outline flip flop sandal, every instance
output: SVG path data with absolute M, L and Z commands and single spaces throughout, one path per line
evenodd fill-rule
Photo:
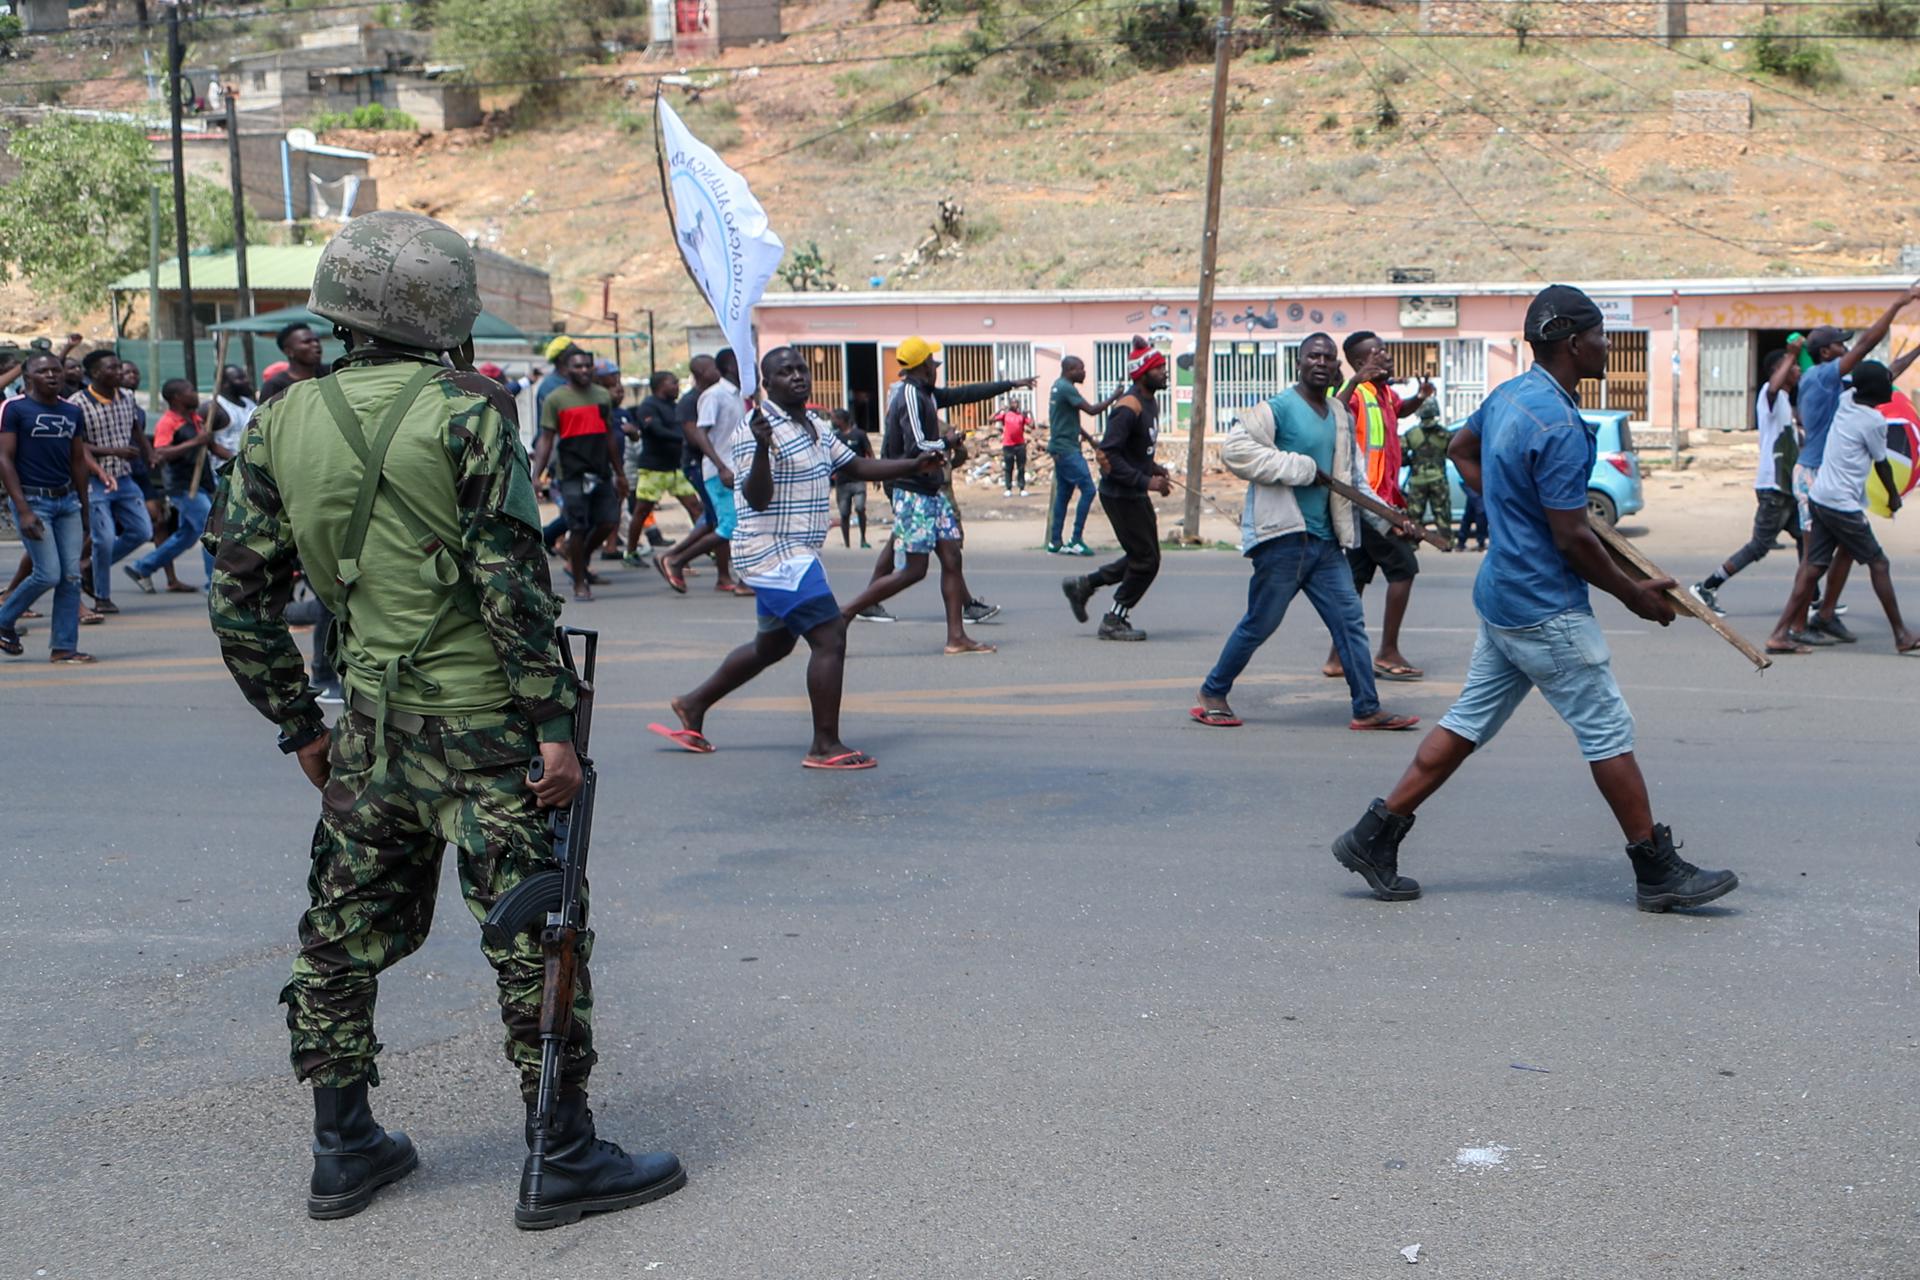
M 1227 710 L 1195 706 L 1190 709 L 1190 716 L 1195 722 L 1212 727 L 1240 727 L 1244 722 Z
M 943 652 L 947 656 L 983 655 L 996 653 L 998 649 L 994 646 L 981 644 L 968 647 L 959 647 L 947 646 Z
M 737 597 L 746 598 L 753 598 L 757 596 L 757 592 L 752 588 L 743 584 L 736 584 L 732 590 L 732 594 Z
M 1419 722 L 1419 716 L 1396 716 L 1380 721 L 1351 720 L 1349 728 L 1354 731 L 1401 731 L 1413 729 Z
M 1424 679 L 1424 672 L 1419 669 L 1406 666 L 1388 666 L 1375 661 L 1373 668 L 1376 679 L 1398 682 L 1416 682 Z
M 1920 655 L 1920 642 L 1914 645 L 1903 648 L 1896 646 L 1896 654 L 1903 656 L 1913 656 Z
M 876 767 L 878 761 L 864 752 L 855 750 L 821 760 L 817 760 L 810 757 L 803 757 L 802 764 L 804 768 L 837 771 L 862 770 Z
M 40 619 L 45 616 L 37 610 L 29 609 L 22 612 L 19 616 L 23 619 Z
M 80 625 L 100 625 L 104 620 L 104 615 L 83 607 L 79 611 L 78 621 Z M 22 616 L 35 616 L 30 614 Z
M 1787 645 L 1767 645 L 1763 648 L 1765 653 L 1771 655 L 1807 655 L 1813 652 L 1812 647 L 1798 643 Z
M 698 754 L 708 754 L 716 751 L 712 743 L 697 731 L 685 728 L 674 729 L 659 723 L 649 723 L 646 729 L 670 740 L 687 752 Z
M 687 588 L 684 576 L 676 576 L 674 572 L 666 563 L 664 558 L 655 556 L 654 565 L 656 570 L 671 590 L 678 594 L 686 594 Z
M 50 663 L 68 665 L 83 665 L 96 663 L 97 659 L 91 654 L 76 651 L 50 655 L 49 659 Z

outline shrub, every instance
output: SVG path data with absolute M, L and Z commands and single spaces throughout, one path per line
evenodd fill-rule
M 1323 0 L 1262 0 L 1256 9 L 1259 14 L 1258 27 L 1270 41 L 1271 59 L 1275 61 L 1303 56 L 1309 51 L 1308 46 L 1302 42 L 1310 37 L 1332 31 L 1335 25 L 1333 11 Z
M 1833 82 L 1840 78 L 1838 62 L 1829 46 L 1814 40 L 1787 33 L 1770 16 L 1756 28 L 1749 49 L 1749 60 L 1753 69 L 1811 87 Z
M 415 131 L 419 128 L 417 121 L 407 113 L 386 107 L 379 103 L 366 103 L 347 111 L 325 112 L 315 116 L 309 126 L 315 133 L 336 129 Z
M 1125 12 L 1118 27 L 1117 38 L 1138 65 L 1148 69 L 1165 70 L 1188 63 L 1210 59 L 1213 54 L 1212 17 L 1200 7 L 1198 0 L 1155 0 L 1151 3 Z
M 1868 0 L 1863 3 L 1843 11 L 1840 20 L 1842 27 L 1865 35 L 1884 38 L 1912 39 L 1920 33 L 1920 0 Z

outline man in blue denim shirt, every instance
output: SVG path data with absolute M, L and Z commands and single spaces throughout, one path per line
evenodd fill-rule
M 1524 330 L 1536 358 L 1533 369 L 1499 387 L 1457 433 L 1448 453 L 1467 487 L 1484 495 L 1492 547 L 1477 576 L 1473 598 L 1482 623 L 1459 699 L 1425 739 L 1396 787 L 1333 844 L 1335 859 L 1367 880 L 1377 898 L 1396 902 L 1419 897 L 1419 885 L 1397 871 L 1397 852 L 1419 805 L 1438 790 L 1478 747 L 1489 742 L 1535 685 L 1573 731 L 1598 787 L 1626 835 L 1639 908 L 1649 911 L 1698 906 L 1730 892 L 1739 882 L 1732 871 L 1704 871 L 1679 858 L 1669 827 L 1653 823 L 1647 787 L 1635 759 L 1632 716 L 1611 673 L 1609 649 L 1589 605 L 1589 583 L 1615 596 L 1635 614 L 1666 627 L 1676 614 L 1665 594 L 1676 585 L 1670 578 L 1637 582 L 1622 572 L 1593 532 L 1586 513 L 1586 482 L 1596 456 L 1595 438 L 1572 393 L 1581 379 L 1605 376 L 1609 343 L 1598 307 L 1578 289 L 1554 284 L 1532 299 Z

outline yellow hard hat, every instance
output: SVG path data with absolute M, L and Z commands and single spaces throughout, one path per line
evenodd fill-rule
M 919 366 L 939 354 L 942 348 L 939 343 L 932 343 L 920 336 L 912 336 L 901 342 L 896 351 L 896 362 L 901 369 L 909 369 Z
M 568 335 L 560 334 L 555 336 L 548 342 L 543 350 L 545 358 L 550 361 L 555 360 L 561 353 L 574 344 L 572 339 Z

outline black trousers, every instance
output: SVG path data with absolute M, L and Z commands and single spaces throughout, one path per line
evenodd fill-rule
M 1095 586 L 1117 585 L 1113 601 L 1119 606 L 1130 608 L 1142 599 L 1158 574 L 1161 559 L 1156 516 L 1150 496 L 1142 495 L 1110 495 L 1104 492 L 1099 495 L 1101 504 L 1125 553 L 1123 557 L 1104 566 L 1088 576 L 1088 581 Z
M 1773 548 L 1777 536 L 1783 531 L 1789 533 L 1798 548 L 1803 542 L 1803 533 L 1799 521 L 1798 505 L 1793 495 L 1775 490 L 1757 490 L 1756 513 L 1750 541 L 1734 553 L 1727 562 L 1728 572 L 1736 572 L 1765 557 Z

